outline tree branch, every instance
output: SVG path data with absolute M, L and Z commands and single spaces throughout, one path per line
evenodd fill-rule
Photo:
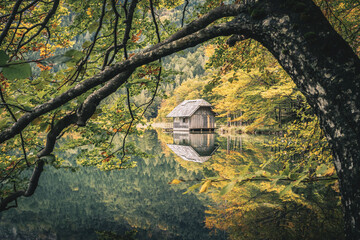
M 147 104 L 147 105 L 144 110 L 141 116 L 141 117 L 144 116 L 144 115 L 149 107 L 150 107 L 154 100 L 156 96 L 161 79 L 161 77 L 162 67 L 160 66 L 158 75 L 155 77 L 157 78 L 156 87 L 151 99 Z M 152 0 L 150 0 L 150 7 L 153 20 L 155 27 L 156 33 L 158 40 L 158 42 L 161 42 L 160 34 L 158 26 L 155 15 L 155 10 L 154 12 L 153 4 Z M 160 57 L 159 62 L 161 65 L 161 59 Z
M 126 88 L 127 99 L 127 103 L 129 111 L 131 118 L 131 120 L 128 127 L 125 135 L 123 139 L 122 146 L 122 152 L 123 152 L 121 160 L 122 159 L 123 159 L 126 153 L 125 152 L 125 147 L 126 139 L 131 129 L 133 123 L 135 119 L 131 108 L 130 95 L 129 88 Z M 122 162 L 121 163 L 122 165 Z
M 76 124 L 79 126 L 85 126 L 87 120 L 92 116 L 96 109 L 96 108 L 102 100 L 116 91 L 130 76 L 134 70 L 129 70 L 127 71 L 119 74 L 111 80 L 108 82 L 102 87 L 88 96 L 81 106 L 77 112 L 78 119 L 77 120 Z
M 30 8 L 40 1 L 41 0 L 35 0 L 20 10 L 15 13 L 16 14 L 21 14 L 23 13 Z M 0 16 L 0 19 L 5 18 L 11 16 L 12 12 L 13 13 L 15 12 L 13 11 L 9 14 L 7 14 Z
M 181 33 L 182 38 L 178 39 L 179 34 L 174 35 L 160 44 L 157 45 L 135 55 L 129 59 L 126 60 L 109 67 L 92 77 L 78 84 L 74 87 L 49 101 L 34 108 L 31 113 L 27 113 L 20 117 L 17 122 L 10 127 L 4 130 L 0 134 L 0 143 L 1 143 L 21 132 L 31 121 L 38 117 L 59 107 L 73 99 L 81 95 L 92 88 L 108 81 L 117 75 L 122 72 L 128 71 L 128 69 L 134 69 L 142 65 L 149 63 L 178 51 L 194 46 L 213 38 L 220 36 L 226 36 L 237 33 L 243 29 L 242 25 L 237 24 L 234 20 L 229 22 L 208 27 L 193 33 L 194 29 L 190 27 L 188 36 L 183 30 Z M 234 14 L 234 9 L 241 10 L 235 6 L 227 9 L 231 14 Z M 207 18 L 214 19 L 211 15 L 206 15 L 203 17 Z M 216 11 L 221 15 L 223 11 Z M 177 39 L 171 41 L 168 39 Z M 218 9 L 222 10 L 223 6 Z
M 112 0 L 111 3 L 112 8 L 114 13 L 115 13 L 115 19 L 113 35 L 114 41 L 114 52 L 111 59 L 110 60 L 108 64 L 107 61 L 107 57 L 104 58 L 103 70 L 106 65 L 110 65 L 113 62 L 118 51 L 117 36 L 117 32 L 118 24 L 120 16 L 120 15 L 117 11 L 114 0 Z
M 128 56 L 126 46 L 127 42 L 130 37 L 130 33 L 132 25 L 133 16 L 136 6 L 138 2 L 138 0 L 133 0 L 131 3 L 130 8 L 128 13 L 126 13 L 126 26 L 124 35 L 122 43 L 123 45 L 124 51 L 124 55 L 127 60 L 128 58 Z
M 150 1 L 150 5 L 151 13 L 154 25 L 155 25 L 155 28 L 158 41 L 159 42 L 161 41 L 159 32 L 159 28 L 156 20 L 155 13 L 153 5 L 153 1 L 151 0 Z
M 6 50 L 8 50 L 10 46 L 13 42 L 15 38 L 16 34 L 19 29 L 22 19 L 22 13 L 20 13 L 19 20 L 14 32 L 12 37 L 7 46 Z
M 18 46 L 15 52 L 15 56 L 17 52 L 22 46 L 24 46 L 34 39 L 35 37 L 39 35 L 44 28 L 46 28 L 46 24 L 50 21 L 51 17 L 55 14 L 60 2 L 60 0 L 54 0 L 54 2 L 52 8 L 46 16 L 43 22 L 39 24 L 37 24 L 32 27 L 26 32 L 23 35 L 21 39 L 18 44 Z M 26 41 L 23 44 L 22 42 L 26 34 L 30 31 L 39 26 L 40 26 L 39 30 Z M 49 35 L 48 37 L 50 37 Z
M 189 3 L 189 0 L 185 0 L 185 5 L 183 9 L 182 15 L 181 26 L 182 28 L 184 26 L 184 22 L 186 11 L 186 9 Z
M 77 118 L 75 113 L 73 113 L 66 116 L 57 122 L 51 130 L 47 135 L 47 139 L 45 148 L 37 154 L 38 160 L 35 167 L 28 186 L 25 191 L 17 191 L 13 193 L 9 196 L 1 200 L 0 205 L 0 211 L 8 209 L 7 206 L 10 203 L 17 200 L 20 196 L 28 197 L 33 195 L 38 185 L 39 180 L 45 163 L 41 158 L 48 155 L 53 151 L 57 138 L 61 133 L 63 129 L 75 123 Z
M 22 2 L 22 0 L 17 0 L 14 6 L 11 14 L 7 22 L 3 31 L 0 36 L 0 46 L 5 38 L 15 18 L 15 16 L 17 13 L 18 9 L 20 6 Z
M 210 11 L 199 19 L 195 20 L 178 31 L 166 40 L 147 49 L 147 51 L 152 51 L 160 46 L 182 38 L 188 35 L 196 32 L 207 27 L 209 25 L 217 20 L 225 17 L 229 17 L 236 16 L 243 12 L 247 12 L 247 7 L 252 6 L 245 4 L 234 4 L 230 5 L 224 5 L 216 8 Z

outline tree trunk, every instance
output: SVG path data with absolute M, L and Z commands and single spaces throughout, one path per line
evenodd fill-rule
M 240 119 L 240 126 L 242 126 L 242 119 Z M 242 111 L 240 111 L 240 117 L 242 117 Z
M 249 36 L 260 42 L 271 52 L 294 81 L 316 113 L 333 151 L 334 163 L 337 171 L 344 210 L 346 239 L 360 239 L 360 121 L 360 60 L 345 41 L 335 31 L 327 21 L 318 7 L 310 0 L 289 1 L 285 0 L 264 0 L 257 3 L 252 9 L 252 16 L 240 15 L 237 20 L 243 24 L 249 24 Z M 239 31 L 243 34 L 244 30 Z
M 230 127 L 231 125 L 231 114 L 229 113 L 227 113 L 227 127 Z
M 231 140 L 229 134 L 227 137 L 227 154 L 230 154 L 230 148 Z
M 278 107 L 279 105 L 279 127 L 281 130 L 282 126 L 282 119 L 281 110 L 281 106 L 279 103 Z

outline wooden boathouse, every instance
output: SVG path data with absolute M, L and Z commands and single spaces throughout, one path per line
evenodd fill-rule
M 195 100 L 186 100 L 181 103 L 172 110 L 166 117 L 173 117 L 173 131 L 193 131 L 191 132 L 198 131 L 214 131 L 215 127 L 215 114 L 212 110 L 212 105 L 206 101 L 202 99 L 197 99 Z
M 168 147 L 178 156 L 184 160 L 193 162 L 202 163 L 210 159 L 219 146 L 215 144 L 215 133 L 200 133 L 178 132 L 174 132 L 173 137 L 173 144 L 167 144 Z

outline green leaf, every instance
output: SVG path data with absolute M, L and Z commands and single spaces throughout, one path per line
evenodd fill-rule
M 192 191 L 193 191 L 198 188 L 202 185 L 202 182 L 199 183 L 194 185 L 188 188 L 188 190 L 182 194 L 186 194 Z
M 284 195 L 292 189 L 292 187 L 296 186 L 308 176 L 306 175 L 301 176 L 298 180 L 297 180 L 293 182 L 284 188 L 279 194 L 280 197 L 284 196 Z
M 82 46 L 82 48 L 86 48 L 90 46 L 90 45 L 93 43 L 89 41 L 85 41 Z
M 95 23 L 94 23 L 90 25 L 89 24 L 88 30 L 91 34 L 92 33 L 96 31 L 99 25 L 96 21 Z
M 6 51 L 0 50 L 0 65 L 5 65 L 9 59 L 9 56 L 4 52 Z
M 325 164 L 321 164 L 323 165 L 318 166 L 316 170 L 316 175 L 321 175 L 326 174 L 324 173 L 328 170 L 328 166 Z
M 288 192 L 292 189 L 293 185 L 291 184 L 287 185 L 279 194 L 280 197 L 282 197 Z
M 48 70 L 44 70 L 46 71 L 42 71 L 40 74 L 40 77 L 45 78 L 49 77 L 50 75 L 50 71 Z
M 73 60 L 66 62 L 66 66 L 71 67 L 75 67 L 77 63 L 77 61 Z
M 290 172 L 289 177 L 291 180 L 295 180 L 299 178 L 299 173 L 291 173 Z
M 42 122 L 41 124 L 40 122 L 40 131 L 43 131 L 47 129 L 48 125 L 48 123 L 46 123 Z
M 7 127 L 8 123 L 8 119 L 3 118 L 5 119 L 0 119 L 0 129 L 2 129 L 6 127 Z
M 35 119 L 30 123 L 33 125 L 37 125 L 41 124 L 43 119 L 41 118 L 43 117 L 39 117 Z
M 44 91 L 39 91 L 38 90 L 37 95 L 40 99 L 44 97 L 47 92 L 43 90 Z
M 3 68 L 3 73 L 4 77 L 10 80 L 18 79 L 22 79 L 31 77 L 32 74 L 30 64 L 28 63 L 13 62 L 14 64 L 8 66 Z
M 305 174 L 302 176 L 297 180 L 293 183 L 293 186 L 296 186 L 302 181 L 306 178 L 307 178 L 307 175 Z
M 290 169 L 289 164 L 286 164 L 286 166 L 284 170 L 283 170 L 281 174 L 284 176 L 288 176 L 290 173 Z
M 66 57 L 68 57 L 75 60 L 79 60 L 85 56 L 85 54 L 83 52 L 73 49 L 69 50 L 63 55 Z
M 233 181 L 231 182 L 225 186 L 225 187 L 221 189 L 220 194 L 221 196 L 226 194 L 230 191 L 231 191 L 233 187 L 234 187 L 237 182 L 235 181 Z
M 66 56 L 66 52 L 64 55 L 59 55 L 47 58 L 47 59 L 42 62 L 42 63 L 46 65 L 47 64 L 58 64 L 65 63 L 70 60 L 72 59 L 72 55 L 70 56 Z
M 47 163 L 51 163 L 55 161 L 55 156 L 51 154 L 50 155 L 44 156 L 40 158 L 42 160 L 46 162 Z

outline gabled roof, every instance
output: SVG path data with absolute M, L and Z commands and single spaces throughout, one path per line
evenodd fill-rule
M 193 115 L 200 107 L 212 107 L 212 105 L 206 101 L 202 99 L 198 99 L 194 100 L 186 100 L 181 103 L 172 110 L 166 117 L 189 117 Z
M 197 162 L 202 163 L 210 159 L 211 158 L 211 154 L 210 156 L 201 156 L 192 146 L 188 146 L 171 144 L 167 144 L 168 147 L 177 155 L 184 160 L 189 161 Z

